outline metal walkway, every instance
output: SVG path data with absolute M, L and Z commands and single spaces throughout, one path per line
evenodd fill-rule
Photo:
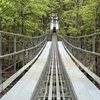
M 50 56 L 47 63 L 43 77 L 39 84 L 35 93 L 32 100 L 75 100 L 74 95 L 73 97 L 72 92 L 71 90 L 68 82 L 64 74 L 63 65 L 60 58 L 58 49 L 57 40 L 56 34 L 53 34 L 52 40 L 52 44 L 51 49 Z
M 72 59 L 72 57 L 68 54 L 70 53 L 67 49 L 65 50 L 63 45 L 62 42 L 57 42 L 57 39 L 56 34 L 53 34 L 52 41 L 52 43 L 50 42 L 49 41 L 41 54 L 34 64 L 31 65 L 31 67 L 21 79 L 3 96 L 0 100 L 99 100 L 100 96 L 100 90 L 84 75 Z M 67 50 L 67 52 L 66 51 Z

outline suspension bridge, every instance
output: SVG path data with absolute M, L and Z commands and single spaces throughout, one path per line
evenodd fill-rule
M 59 34 L 55 31 L 56 27 L 52 35 L 52 41 L 47 41 L 48 34 L 44 34 L 40 36 L 34 37 L 27 36 L 23 35 L 0 31 L 0 100 L 99 100 L 100 98 L 100 49 L 100 43 L 99 45 L 100 39 L 100 33 L 96 33 L 89 35 L 75 37 L 71 36 L 68 36 L 64 34 Z

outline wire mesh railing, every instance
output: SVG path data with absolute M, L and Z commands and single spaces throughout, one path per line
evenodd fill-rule
M 23 35 L 17 34 L 6 32 L 4 32 L 0 31 L 0 91 L 1 93 L 4 89 L 3 87 L 4 81 L 6 84 L 6 80 L 9 80 L 10 82 L 9 78 L 11 77 L 24 66 L 33 59 L 46 44 L 47 42 L 47 34 L 44 34 L 40 36 L 34 37 L 27 36 Z M 17 75 L 16 75 L 14 79 L 15 79 L 19 76 Z M 10 83 L 9 81 L 8 83 Z
M 63 42 L 65 46 L 76 59 L 80 62 L 88 69 L 92 72 L 98 77 L 100 77 L 100 33 L 94 33 L 94 34 L 82 36 L 78 36 L 76 37 L 72 36 L 68 36 L 64 34 L 63 35 L 59 35 Z M 97 82 L 100 83 L 100 80 Z M 91 76 L 92 78 L 92 75 Z

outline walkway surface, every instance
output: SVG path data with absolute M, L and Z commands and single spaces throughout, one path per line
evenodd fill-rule
M 63 64 L 64 64 L 67 75 L 70 81 L 71 86 L 73 91 L 74 91 L 75 96 L 77 100 L 99 100 L 100 98 L 100 91 L 87 77 L 80 71 L 78 67 L 73 61 L 69 55 L 65 50 L 61 42 L 58 43 L 59 50 Z
M 58 46 L 55 44 L 50 43 L 52 42 L 48 42 L 45 48 L 42 53 L 38 59 L 32 66 L 29 70 L 16 84 L 12 89 L 1 98 L 1 100 L 35 100 L 34 98 L 34 94 L 36 93 L 35 97 L 36 96 L 41 96 L 37 94 L 41 92 L 37 91 L 38 90 L 44 87 L 41 86 L 43 85 L 39 84 L 39 82 L 41 83 L 42 81 L 45 82 L 49 82 L 44 88 L 45 88 L 46 92 L 43 92 L 45 96 L 46 97 L 48 97 L 48 99 L 44 98 L 44 96 L 36 100 L 52 100 L 52 96 L 55 100 L 63 100 L 61 99 L 64 98 L 64 100 L 99 100 L 100 98 L 100 91 L 85 75 L 81 72 L 77 66 L 73 61 L 69 55 L 64 48 L 61 42 L 57 42 Z M 49 66 L 48 66 L 46 71 L 44 74 L 45 76 L 48 75 L 48 77 L 43 77 L 43 79 L 46 78 L 49 80 L 44 80 L 40 81 L 43 72 L 46 67 L 48 59 L 51 57 L 52 62 L 49 61 Z M 55 94 L 53 97 L 53 93 L 56 94 L 56 99 L 55 98 Z M 38 84 L 40 85 L 38 88 Z M 53 44 L 55 46 L 52 46 Z M 54 50 L 53 51 L 53 52 L 50 51 Z M 50 54 L 51 52 L 52 56 Z M 49 73 L 46 72 L 51 72 Z M 55 90 L 56 92 L 53 91 Z M 65 91 L 68 90 L 67 92 Z M 54 87 L 55 85 L 55 89 Z M 52 50 L 51 48 L 52 47 Z M 57 83 L 54 83 L 55 82 Z
M 42 72 L 47 60 L 47 58 L 48 58 L 51 45 L 51 42 L 48 42 L 44 50 L 38 59 L 33 65 L 30 69 L 20 80 L 21 81 L 18 81 L 14 87 L 7 93 L 0 99 L 2 100 L 30 100 L 34 90 L 35 90 L 36 84 L 37 84 Z

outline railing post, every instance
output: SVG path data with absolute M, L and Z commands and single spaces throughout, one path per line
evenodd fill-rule
M 73 40 L 70 36 L 70 43 L 71 45 L 71 42 L 74 47 L 74 38 Z M 75 57 L 74 53 L 74 49 L 72 46 L 72 53 Z
M 2 84 L 2 59 L 0 57 L 0 84 Z M 0 56 L 2 56 L 2 33 L 0 32 Z M 0 17 L 0 31 L 2 30 L 2 17 Z M 1 89 L 2 91 L 3 86 Z
M 14 52 L 16 52 L 16 35 L 14 35 Z M 14 55 L 14 72 L 16 72 L 16 55 Z
M 83 49 L 83 38 L 80 38 L 80 48 Z M 83 53 L 81 49 L 81 58 L 80 59 L 82 63 L 83 61 L 82 62 L 83 58 L 82 60 L 83 56 L 82 58 Z
M 95 55 L 93 55 L 93 72 L 96 73 L 96 62 Z M 96 36 L 93 36 L 92 38 L 93 42 L 92 51 L 95 52 L 96 50 L 95 46 L 96 42 L 95 43 Z
M 84 62 L 83 62 L 86 67 L 87 58 L 86 60 L 87 56 L 86 53 L 84 53 L 84 57 L 82 58 L 84 58 Z M 84 37 L 83 47 L 86 51 L 87 50 L 86 45 L 86 38 Z
M 34 47 L 35 46 L 34 41 L 34 39 L 32 39 L 32 43 L 33 45 L 32 46 Z M 32 52 L 32 60 L 34 56 L 34 54 L 33 50 L 34 50 L 33 48 Z
M 73 39 L 72 37 L 73 45 L 76 46 L 76 42 L 74 37 Z M 76 58 L 76 52 L 74 48 L 73 49 L 73 54 Z
M 15 35 L 14 36 L 14 54 L 16 51 L 16 35 Z M 16 55 L 14 55 L 14 72 L 16 72 Z M 14 34 L 15 34 L 15 20 L 14 18 Z
M 45 44 L 48 40 L 48 37 L 46 33 L 46 41 Z
M 23 67 L 25 64 L 25 50 L 23 53 Z M 25 48 L 25 41 L 23 37 L 23 51 Z
M 34 47 L 34 39 L 32 39 L 32 47 Z
M 32 50 L 28 50 L 28 63 L 30 60 L 30 51 Z

